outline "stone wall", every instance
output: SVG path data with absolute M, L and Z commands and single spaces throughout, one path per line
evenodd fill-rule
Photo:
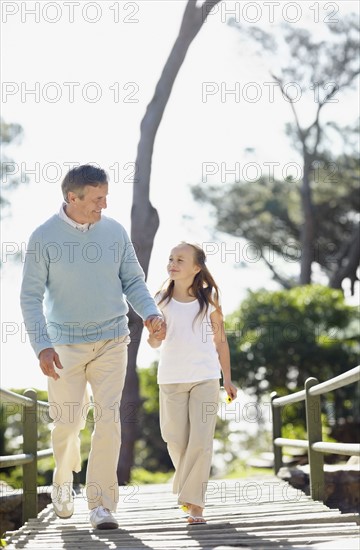
M 343 513 L 352 512 L 360 513 L 360 467 L 358 457 L 352 457 L 346 464 L 334 465 L 324 464 L 325 486 L 325 498 L 324 503 L 331 508 L 339 508 Z M 278 475 L 281 479 L 287 481 L 295 488 L 302 489 L 308 496 L 310 493 L 309 480 L 309 464 L 304 466 L 288 467 L 283 467 L 279 470 Z
M 1 538 L 4 532 L 16 530 L 22 525 L 22 502 L 23 494 L 21 489 L 14 489 L 4 481 L 0 481 L 0 536 Z M 39 487 L 38 490 L 38 513 L 51 502 L 50 493 L 50 487 Z

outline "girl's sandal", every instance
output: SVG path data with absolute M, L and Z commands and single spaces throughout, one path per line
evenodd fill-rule
M 207 523 L 204 517 L 200 516 L 195 516 L 189 515 L 187 520 L 190 525 L 198 525 L 205 524 Z

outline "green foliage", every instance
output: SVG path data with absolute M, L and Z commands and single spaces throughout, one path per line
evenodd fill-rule
M 0 211 L 3 215 L 4 210 L 10 206 L 10 201 L 8 197 L 9 193 L 17 187 L 22 182 L 27 182 L 27 177 L 22 176 L 21 180 L 14 174 L 18 171 L 13 169 L 15 164 L 12 159 L 8 158 L 4 151 L 6 146 L 7 146 L 14 142 L 22 136 L 22 128 L 19 124 L 7 123 L 1 118 L 0 121 L 0 136 L 1 160 L 0 164 L 1 186 L 0 207 Z
M 144 484 L 163 483 L 167 483 L 171 478 L 174 474 L 173 470 L 166 472 L 151 472 L 143 468 L 136 467 L 131 470 L 131 478 L 130 483 L 135 484 Z
M 354 367 L 358 362 L 359 347 L 357 343 L 359 324 L 359 315 L 356 309 L 345 304 L 342 292 L 318 285 L 308 285 L 285 290 L 272 292 L 261 290 L 254 292 L 250 291 L 238 310 L 226 319 L 226 326 L 231 355 L 234 378 L 242 388 L 251 388 L 259 396 L 269 391 L 276 391 L 281 395 L 303 388 L 305 380 L 312 375 L 321 382 L 338 375 Z M 358 399 L 354 385 L 334 392 L 327 397 L 329 406 L 335 399 L 335 405 L 332 409 L 339 418 L 358 414 L 353 400 Z M 294 406 L 286 408 L 287 422 L 297 425 L 297 419 L 303 417 Z
M 231 465 L 227 473 L 223 478 L 227 479 L 247 478 L 260 476 L 262 477 L 267 475 L 269 476 L 273 476 L 273 468 L 265 468 L 251 467 L 245 462 L 247 461 L 237 458 L 231 462 Z
M 1 455 L 13 455 L 22 453 L 23 435 L 23 410 L 21 406 L 10 402 L 8 403 L 2 402 L 0 409 L 0 439 Z M 81 433 L 81 446 L 82 470 L 76 476 L 75 482 L 85 483 L 85 478 L 86 460 L 89 453 L 91 436 L 93 425 L 93 412 L 90 408 L 85 428 Z M 51 447 L 51 420 L 46 413 L 38 411 L 38 450 L 46 449 Z M 50 485 L 52 482 L 52 475 L 54 467 L 54 461 L 53 457 L 42 458 L 38 462 L 38 485 Z M 5 481 L 15 488 L 21 488 L 23 475 L 21 466 L 17 466 L 0 469 L 0 479 Z M 47 392 L 42 390 L 36 390 L 38 401 L 48 402 Z M 24 389 L 11 389 L 12 392 L 22 395 L 24 394 Z
M 24 411 L 22 405 L 9 402 L 3 400 L 0 409 L 0 446 L 2 455 L 15 455 L 23 452 L 22 448 L 23 440 L 23 417 Z M 46 413 L 42 412 L 38 412 L 38 450 L 45 449 L 51 447 L 49 424 L 49 419 Z M 15 488 L 22 488 L 22 467 L 20 466 L 5 468 L 0 470 L 0 479 L 5 481 Z M 53 458 L 49 457 L 38 462 L 38 484 L 43 485 L 51 483 L 51 479 L 50 472 L 53 468 L 54 463 Z M 36 390 L 38 401 L 47 401 L 47 391 Z M 20 395 L 24 394 L 25 389 L 12 389 L 11 391 Z

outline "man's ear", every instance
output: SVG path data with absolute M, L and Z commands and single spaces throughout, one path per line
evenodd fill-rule
M 67 194 L 67 200 L 68 204 L 74 203 L 76 198 L 77 198 L 77 196 L 74 192 L 70 191 Z

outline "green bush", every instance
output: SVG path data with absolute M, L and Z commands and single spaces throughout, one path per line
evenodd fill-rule
M 247 388 L 259 397 L 276 390 L 279 395 L 285 395 L 304 388 L 304 382 L 309 377 L 315 377 L 322 382 L 349 370 L 358 364 L 359 350 L 358 338 L 359 334 L 359 313 L 357 309 L 346 304 L 342 292 L 319 285 L 308 285 L 285 290 L 273 291 L 259 290 L 254 292 L 250 291 L 238 310 L 226 318 L 227 335 L 230 347 L 234 379 L 243 389 Z M 322 400 L 328 428 L 333 432 L 336 426 L 344 424 L 353 425 L 351 438 L 354 442 L 360 419 L 359 408 L 359 391 L 354 384 L 327 394 Z M 304 434 L 305 414 L 301 403 L 285 407 L 283 422 L 289 425 L 284 428 L 284 433 Z M 343 436 L 338 432 L 339 441 Z

